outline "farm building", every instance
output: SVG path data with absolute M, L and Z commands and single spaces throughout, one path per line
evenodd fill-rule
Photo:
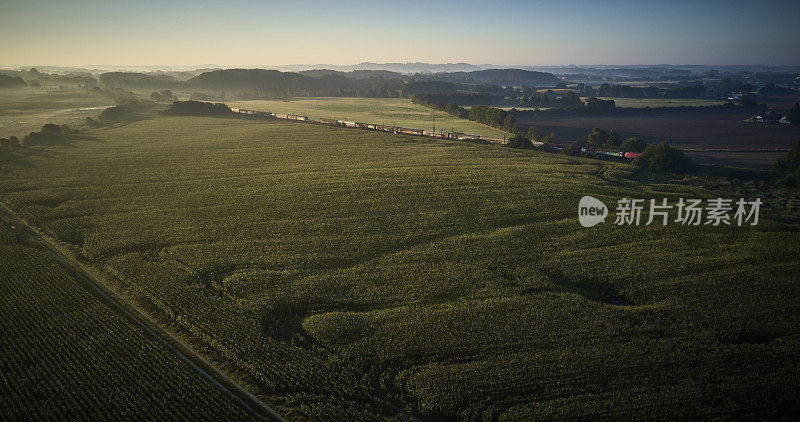
M 752 122 L 763 123 L 788 123 L 785 117 L 785 113 L 776 111 L 765 111 L 758 114 L 752 118 Z

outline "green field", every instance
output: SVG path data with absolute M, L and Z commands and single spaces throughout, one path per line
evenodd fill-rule
M 288 101 L 276 100 L 261 100 L 226 102 L 231 107 L 273 112 L 304 115 L 314 119 L 325 118 L 391 125 L 429 130 L 433 128 L 433 111 L 429 108 L 411 103 L 410 99 L 394 98 L 356 98 L 350 97 L 306 98 L 298 97 Z M 455 117 L 443 112 L 436 112 L 436 130 L 455 131 L 484 136 L 499 137 L 508 136 L 508 134 L 490 127 Z
M 43 124 L 48 123 L 67 124 L 71 125 L 82 124 L 87 116 L 96 116 L 105 108 L 116 104 L 114 98 L 105 92 L 86 91 L 74 86 L 66 87 L 75 91 L 59 92 L 48 92 L 44 89 L 38 88 L 12 88 L 0 89 L 0 137 L 16 136 L 20 139 L 32 131 L 40 129 Z
M 653 108 L 670 107 L 694 107 L 709 106 L 725 104 L 725 101 L 709 99 L 681 99 L 659 98 L 629 98 L 607 97 L 600 97 L 604 100 L 615 100 L 616 107 L 629 108 L 642 108 L 649 107 Z M 589 97 L 582 97 L 583 100 Z
M 0 412 L 3 420 L 249 420 L 249 416 L 163 347 L 91 294 L 46 253 L 18 243 L 14 232 L 8 224 L 0 221 L 0 289 L 3 299 L 0 303 L 0 367 Z
M 189 336 L 253 392 L 293 420 L 353 420 L 414 415 L 431 420 L 634 419 L 778 418 L 800 413 L 800 303 L 798 217 L 780 212 L 768 200 L 757 227 L 668 226 L 626 227 L 604 224 L 586 230 L 577 223 L 576 208 L 581 195 L 592 195 L 611 205 L 620 198 L 732 197 L 732 192 L 710 192 L 677 181 L 637 182 L 627 165 L 538 152 L 304 124 L 219 118 L 157 117 L 118 127 L 95 130 L 62 146 L 35 147 L 0 180 L 0 199 L 26 219 L 71 248 L 80 259 L 107 272 L 154 309 L 159 320 Z

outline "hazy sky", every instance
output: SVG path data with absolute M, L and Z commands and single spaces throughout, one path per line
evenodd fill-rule
M 701 0 L 647 1 L 608 0 L 600 1 L 365 1 L 149 1 L 0 0 L 0 65 L 186 65 L 215 64 L 220 66 L 378 62 L 460 62 L 512 65 L 581 64 L 800 64 L 800 0 L 718 1 Z

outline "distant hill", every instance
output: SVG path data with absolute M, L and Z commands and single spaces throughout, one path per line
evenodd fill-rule
M 303 75 L 312 77 L 329 76 L 342 76 L 354 79 L 382 78 L 385 79 L 401 79 L 405 78 L 405 75 L 399 73 L 383 70 L 357 70 L 346 72 L 328 69 L 316 69 L 312 70 L 305 70 L 296 72 Z
M 27 86 L 26 82 L 22 78 L 18 76 L 9 76 L 0 74 L 0 88 L 18 87 L 22 87 Z
M 303 64 L 270 66 L 270 68 L 286 71 L 303 71 L 319 69 L 326 69 L 347 72 L 366 70 L 381 70 L 404 74 L 423 73 L 453 72 L 462 71 L 472 71 L 500 67 L 495 65 L 475 65 L 467 63 L 450 63 L 434 64 L 421 62 L 399 63 L 383 63 L 363 62 L 358 64 L 350 65 L 315 64 L 311 65 Z
M 479 85 L 485 84 L 507 86 L 543 86 L 545 87 L 554 86 L 562 81 L 551 73 L 518 69 L 488 69 L 469 72 L 460 72 L 438 73 L 429 75 L 425 75 L 426 79 L 457 83 Z
M 159 89 L 190 89 L 199 91 L 228 91 L 228 95 L 240 98 L 271 98 L 300 95 L 319 96 L 394 96 L 401 91 L 406 95 L 421 94 L 448 94 L 458 92 L 484 92 L 497 94 L 503 91 L 501 86 L 521 86 L 552 87 L 561 81 L 550 73 L 517 69 L 490 69 L 466 72 L 420 73 L 407 75 L 385 70 L 355 70 L 347 72 L 330 69 L 314 69 L 295 72 L 284 72 L 272 69 L 239 69 L 209 70 L 184 80 L 190 74 L 175 72 L 153 72 L 147 73 L 125 72 L 111 72 L 100 74 L 100 82 L 109 87 Z
M 99 80 L 104 86 L 115 88 L 146 88 L 150 89 L 167 88 L 174 88 L 180 86 L 180 81 L 176 80 L 173 76 L 167 74 L 157 73 L 149 73 L 149 74 L 133 72 L 108 72 L 100 75 Z
M 235 89 L 252 88 L 262 86 L 291 86 L 303 84 L 308 80 L 313 78 L 292 72 L 281 72 L 277 70 L 253 69 L 227 69 L 225 70 L 217 70 L 203 73 L 188 80 L 187 82 L 190 86 L 198 88 L 225 89 Z

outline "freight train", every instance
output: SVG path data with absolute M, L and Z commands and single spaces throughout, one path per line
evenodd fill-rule
M 387 132 L 397 134 L 402 134 L 443 139 L 478 141 L 494 144 L 507 144 L 508 140 L 504 138 L 499 138 L 453 132 L 437 131 L 375 124 L 324 118 L 316 119 L 311 119 L 306 116 L 281 113 L 275 113 L 243 109 L 231 108 L 234 113 L 245 115 L 269 118 L 274 118 L 322 124 Z M 633 159 L 641 155 L 641 153 L 627 152 L 619 150 L 581 147 L 581 152 L 629 159 Z M 549 147 L 557 151 L 561 151 L 570 145 L 550 142 Z M 532 141 L 533 145 L 538 147 L 545 146 L 543 142 Z

